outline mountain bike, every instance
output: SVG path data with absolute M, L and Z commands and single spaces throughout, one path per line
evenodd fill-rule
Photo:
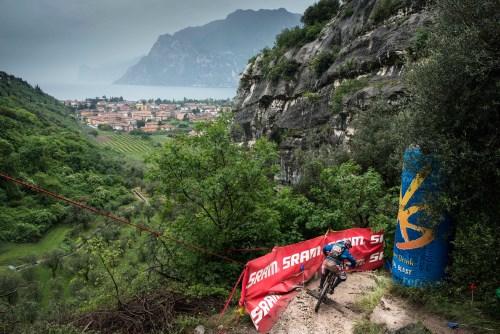
M 326 280 L 325 279 L 324 285 L 314 309 L 317 314 L 321 304 L 324 300 L 326 297 L 327 293 L 335 282 L 340 279 L 339 276 L 336 275 L 334 271 L 330 270 L 329 271 Z M 342 271 L 346 271 L 345 270 L 347 266 L 344 262 L 341 265 Z

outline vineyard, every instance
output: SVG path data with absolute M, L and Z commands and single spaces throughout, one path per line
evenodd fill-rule
M 99 144 L 103 146 L 124 154 L 129 157 L 142 160 L 153 148 L 158 146 L 168 138 L 166 136 L 158 135 L 152 136 L 155 138 L 145 139 L 140 136 L 136 136 L 125 133 L 105 132 L 100 130 L 99 135 L 95 139 Z

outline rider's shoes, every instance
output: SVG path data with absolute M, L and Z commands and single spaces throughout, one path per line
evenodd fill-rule
M 322 292 L 323 288 L 324 287 L 318 287 L 317 291 L 318 289 L 318 292 Z
M 333 288 L 329 290 L 328 293 L 329 294 L 333 294 L 334 292 L 334 288 Z

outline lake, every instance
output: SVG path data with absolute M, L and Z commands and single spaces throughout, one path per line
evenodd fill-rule
M 38 86 L 46 93 L 60 100 L 83 100 L 86 98 L 92 98 L 106 96 L 107 98 L 114 97 L 122 97 L 126 100 L 136 101 L 143 99 L 152 99 L 183 100 L 184 98 L 201 100 L 210 98 L 215 99 L 232 99 L 236 94 L 237 88 L 191 87 L 155 86 L 123 85 L 84 83 L 45 83 Z

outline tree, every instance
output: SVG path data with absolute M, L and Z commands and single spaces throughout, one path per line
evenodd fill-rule
M 317 23 L 323 23 L 329 21 L 338 11 L 340 5 L 338 0 L 319 0 L 318 2 L 307 8 L 301 18 L 301 22 L 305 25 L 311 26 Z
M 112 131 L 113 129 L 113 127 L 111 125 L 107 124 L 99 124 L 98 127 L 99 130 L 104 131 Z
M 159 183 L 157 193 L 166 197 L 165 209 L 173 221 L 168 233 L 173 233 L 186 242 L 219 254 L 228 248 L 242 247 L 272 246 L 278 231 L 275 212 L 269 208 L 273 193 L 273 183 L 271 177 L 276 171 L 276 147 L 265 139 L 258 140 L 251 149 L 233 144 L 228 134 L 229 117 L 226 115 L 213 122 L 196 123 L 197 136 L 190 137 L 183 135 L 166 142 L 163 148 L 148 158 L 149 168 L 148 179 Z M 179 248 L 178 252 L 190 254 L 181 258 L 177 265 L 185 270 L 185 275 L 200 277 L 217 281 L 232 279 L 237 272 L 234 266 L 222 266 L 219 259 L 198 252 L 195 254 Z M 245 260 L 244 255 L 239 255 L 240 259 Z
M 113 284 L 117 306 L 119 307 L 123 304 L 121 300 L 122 289 L 119 284 L 119 275 L 117 272 L 117 265 L 123 254 L 123 250 L 119 246 L 119 240 L 107 241 L 102 237 L 96 237 L 88 240 L 85 247 L 86 252 L 93 258 L 98 258 L 109 276 Z
M 306 225 L 314 209 L 314 204 L 301 194 L 294 194 L 292 188 L 288 187 L 283 187 L 278 192 L 272 203 L 272 207 L 279 213 L 278 218 L 279 227 L 281 232 L 281 238 L 277 244 L 282 245 L 290 244 L 302 241 L 305 239 L 313 238 L 319 236 L 316 234 L 309 234 L 310 230 L 307 230 Z
M 49 251 L 45 253 L 43 261 L 43 264 L 50 268 L 52 272 L 52 277 L 55 278 L 57 269 L 61 266 L 64 254 L 60 249 L 55 249 Z
M 307 226 L 321 234 L 330 227 L 335 230 L 340 230 L 357 227 L 373 227 L 377 230 L 385 229 L 394 230 L 397 211 L 397 194 L 386 190 L 382 179 L 378 173 L 371 169 L 361 174 L 361 167 L 351 161 L 339 166 L 323 169 L 317 184 L 311 189 L 312 201 L 316 204 Z
M 18 332 L 18 325 L 22 322 L 31 322 L 36 318 L 38 310 L 36 301 L 39 296 L 38 290 L 38 286 L 36 282 L 26 282 L 23 278 L 20 272 L 2 268 L 0 270 L 0 327 L 4 333 L 6 329 L 14 333 Z
M 80 251 L 76 251 L 69 259 L 69 266 L 75 275 L 81 275 L 84 281 L 87 282 L 89 281 L 89 275 L 92 268 L 95 267 L 95 261 L 90 253 Z
M 356 130 L 350 139 L 347 143 L 351 153 L 352 158 L 366 170 L 370 167 L 376 170 L 381 175 L 388 186 L 398 186 L 400 182 L 402 163 L 402 158 L 404 150 L 410 144 L 407 137 L 408 117 L 406 112 L 390 105 L 387 101 L 381 100 L 376 102 L 366 110 L 360 112 L 354 117 L 353 126 Z
M 412 100 L 409 109 L 413 116 L 411 138 L 424 152 L 438 158 L 445 181 L 440 190 L 440 197 L 427 206 L 434 212 L 447 211 L 452 217 L 455 227 L 454 251 L 452 255 L 453 264 L 450 270 L 450 276 L 455 283 L 465 288 L 465 283 L 482 278 L 482 285 L 478 293 L 499 287 L 495 277 L 500 277 L 499 255 L 500 231 L 498 221 L 500 190 L 500 155 L 498 149 L 500 145 L 499 87 L 500 59 L 497 52 L 500 48 L 500 28 L 498 21 L 500 2 L 493 0 L 480 1 L 476 0 L 443 0 L 437 2 L 437 25 L 429 39 L 429 57 L 414 65 L 408 76 L 408 81 Z M 474 233 L 486 233 L 479 244 L 472 242 Z M 462 270 L 474 263 L 474 271 Z M 491 264 L 490 259 L 495 259 L 496 264 Z

